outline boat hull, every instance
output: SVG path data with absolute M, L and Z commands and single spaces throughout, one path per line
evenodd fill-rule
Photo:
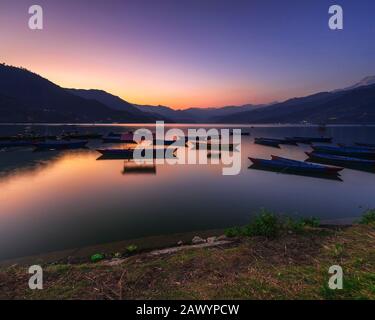
M 356 158 L 367 159 L 375 159 L 375 150 L 354 148 L 336 147 L 314 146 L 313 146 L 313 150 L 318 153 L 328 154 L 333 155 L 337 155 Z
M 73 149 L 77 149 L 84 148 L 88 142 L 89 141 L 83 141 L 67 142 L 63 141 L 65 142 L 47 142 L 35 143 L 34 145 L 37 151 L 38 150 L 54 150 Z
M 334 165 L 342 166 L 343 167 L 357 170 L 370 171 L 375 172 L 375 160 L 370 160 L 341 156 L 334 155 L 320 154 L 315 152 L 305 153 L 310 157 L 307 161 L 316 163 L 320 163 Z
M 269 168 L 274 170 L 278 170 L 284 172 L 291 172 L 311 174 L 332 175 L 337 175 L 343 168 L 334 168 L 317 165 L 308 165 L 303 162 L 285 159 L 281 160 L 276 157 L 274 159 L 270 160 L 261 159 L 249 158 L 254 164 L 265 168 Z

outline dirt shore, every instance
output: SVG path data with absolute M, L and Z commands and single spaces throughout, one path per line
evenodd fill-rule
M 152 249 L 143 251 L 127 257 L 108 259 L 95 263 L 77 261 L 69 262 L 42 262 L 44 283 L 44 290 L 30 290 L 28 286 L 29 275 L 25 264 L 17 264 L 0 267 L 0 299 L 7 299 L 238 299 L 375 299 L 375 227 L 367 225 L 354 225 L 349 227 L 325 228 L 307 228 L 297 233 L 289 232 L 273 239 L 262 237 L 248 237 L 230 238 L 228 242 L 212 246 L 204 246 L 184 247 L 179 250 L 166 251 L 159 254 L 151 254 Z M 344 288 L 340 290 L 331 290 L 328 286 L 329 275 L 328 270 L 331 265 L 341 265 L 344 273 Z

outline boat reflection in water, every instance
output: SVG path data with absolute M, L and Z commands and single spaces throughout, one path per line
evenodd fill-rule
M 135 162 L 131 160 L 126 160 L 128 161 L 124 161 L 124 164 L 122 173 L 123 175 L 132 174 L 152 174 L 156 175 L 156 165 L 153 161 L 147 162 L 143 164 L 138 164 Z

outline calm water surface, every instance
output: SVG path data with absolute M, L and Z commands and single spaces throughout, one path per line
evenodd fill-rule
M 312 150 L 307 145 L 285 146 L 278 149 L 252 144 L 254 137 L 318 136 L 324 133 L 316 127 L 280 126 L 249 126 L 242 129 L 251 132 L 251 137 L 242 137 L 242 163 L 241 174 L 234 176 L 223 176 L 221 165 L 157 165 L 155 171 L 141 173 L 131 172 L 131 164 L 121 160 L 98 161 L 99 154 L 94 149 L 103 146 L 99 140 L 90 142 L 87 150 L 55 152 L 34 152 L 29 148 L 0 151 L 0 259 L 15 257 L 139 237 L 226 227 L 246 223 L 254 213 L 262 207 L 281 213 L 303 216 L 315 216 L 326 222 L 348 222 L 358 217 L 365 209 L 375 207 L 375 174 L 345 169 L 342 174 L 343 182 L 307 177 L 290 175 L 249 169 L 250 162 L 248 156 L 267 158 L 272 154 L 303 160 L 307 158 L 304 152 Z M 375 126 L 336 126 L 326 128 L 325 135 L 334 137 L 334 142 L 348 143 L 359 142 L 375 143 Z M 43 134 L 56 134 L 65 129 L 95 132 L 126 131 L 133 126 L 86 126 L 77 127 L 57 126 L 34 126 L 34 130 Z M 23 126 L 0 126 L 0 135 L 11 134 L 23 131 Z M 180 125 L 183 130 L 189 127 Z

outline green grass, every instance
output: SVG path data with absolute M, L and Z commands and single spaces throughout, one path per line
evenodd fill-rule
M 56 264 L 44 265 L 44 290 L 29 290 L 27 284 L 29 277 L 24 266 L 16 265 L 6 268 L 0 268 L 0 299 L 262 299 L 326 299 L 330 300 L 343 299 L 360 300 L 364 299 L 375 300 L 375 240 L 371 214 L 365 213 L 365 223 L 334 229 L 322 227 L 314 229 L 318 224 L 317 219 L 292 219 L 276 215 L 263 209 L 247 226 L 228 229 L 227 235 L 242 237 L 227 246 L 204 248 L 189 248 L 169 255 L 153 256 L 135 248 L 135 254 L 127 253 L 127 257 L 120 265 L 95 264 L 90 262 L 82 264 Z M 331 265 L 340 265 L 343 270 L 343 290 L 333 290 L 329 288 L 328 281 L 332 275 L 328 272 Z M 254 235 L 261 235 L 266 238 L 248 237 Z
M 367 210 L 363 215 L 360 221 L 361 224 L 370 225 L 375 225 L 375 209 L 370 209 L 372 210 Z
M 289 217 L 285 217 L 279 216 L 268 210 L 262 209 L 252 220 L 249 224 L 242 227 L 234 227 L 226 229 L 225 234 L 229 237 L 236 237 L 245 236 L 249 237 L 256 236 L 263 236 L 269 238 L 275 238 L 283 232 L 291 231 L 297 233 L 301 233 L 305 231 L 307 227 L 314 228 L 319 227 L 320 223 L 319 219 L 313 217 L 309 218 L 302 218 L 296 219 Z

